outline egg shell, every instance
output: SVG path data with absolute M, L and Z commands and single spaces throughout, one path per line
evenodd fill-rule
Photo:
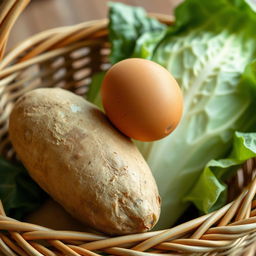
M 146 141 L 152 141 L 160 139 L 166 136 L 174 130 L 181 119 L 183 107 L 183 100 L 181 91 L 176 81 L 168 71 L 160 65 L 152 61 L 136 58 L 131 58 L 122 61 L 114 65 L 107 73 L 103 81 L 101 92 L 103 106 L 108 117 L 114 125 L 117 128 L 127 136 L 137 140 Z

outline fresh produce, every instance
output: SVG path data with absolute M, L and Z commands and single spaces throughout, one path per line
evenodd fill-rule
M 193 188 L 193 189 L 185 199 L 192 202 L 204 213 L 218 209 L 221 206 L 226 202 L 227 192 L 227 185 L 223 182 L 235 172 L 239 166 L 249 159 L 256 157 L 256 133 L 244 133 L 236 132 L 234 136 L 232 150 L 230 154 L 227 158 L 223 159 L 216 160 L 212 160 L 207 164 Z M 202 192 L 205 196 L 203 197 L 201 196 Z
M 15 165 L 11 163 L 0 157 L 0 199 L 4 206 L 7 215 L 14 218 L 19 219 L 23 218 L 28 213 L 35 210 L 45 201 L 46 195 L 42 189 L 30 178 L 26 170 L 23 166 L 19 165 Z
M 64 210 L 62 206 L 52 199 L 47 199 L 40 207 L 40 208 L 28 214 L 25 219 L 26 222 L 38 225 L 52 229 L 57 230 L 66 230 L 81 231 L 88 232 L 90 228 L 87 226 L 78 221 L 71 216 Z
M 123 234 L 147 231 L 153 227 L 158 219 L 160 211 L 160 199 L 155 182 L 148 166 L 134 144 L 126 137 L 117 131 L 108 121 L 104 114 L 97 108 L 82 98 L 70 92 L 60 89 L 39 89 L 29 92 L 19 99 L 15 105 L 10 117 L 9 130 L 10 138 L 17 153 L 34 180 L 72 215 L 80 220 L 101 231 L 112 234 Z
M 122 132 L 129 137 L 143 141 L 151 141 L 160 139 L 167 136 L 175 129 L 181 118 L 183 103 L 181 91 L 176 81 L 168 71 L 159 65 L 151 61 L 142 59 L 132 58 L 122 61 L 114 65 L 107 73 L 103 81 L 101 92 L 102 96 L 102 102 L 107 115 L 113 124 Z
M 110 59 L 113 64 L 133 55 L 134 49 L 138 42 L 140 35 L 147 35 L 147 32 L 149 32 L 153 42 L 158 43 L 159 39 L 159 32 L 160 34 L 168 27 L 155 19 L 149 18 L 147 14 L 143 8 L 137 7 L 132 7 L 125 5 L 121 3 L 115 3 L 109 2 L 109 38 L 111 42 L 112 46 L 112 52 L 110 56 Z M 151 43 L 148 47 L 152 50 L 154 49 L 155 45 Z M 151 45 L 154 47 L 152 49 Z
M 110 59 L 113 64 L 124 59 L 132 57 L 149 59 L 161 64 L 171 72 L 181 87 L 185 100 L 185 107 L 181 124 L 169 137 L 157 142 L 152 143 L 136 142 L 154 172 L 164 203 L 160 222 L 158 227 L 169 227 L 178 218 L 188 205 L 187 201 L 193 202 L 201 211 L 206 212 L 216 209 L 225 203 L 226 185 L 222 182 L 235 171 L 237 167 L 248 158 L 255 156 L 255 133 L 233 133 L 237 131 L 256 131 L 256 97 L 255 93 L 256 75 L 256 64 L 254 60 L 256 56 L 255 13 L 249 5 L 249 1 L 237 0 L 219 0 L 211 1 L 187 0 L 176 9 L 175 14 L 176 24 L 169 26 L 164 25 L 153 18 L 149 18 L 143 8 L 131 7 L 116 3 L 111 3 L 109 29 L 112 48 Z M 16 167 L 9 168 L 4 160 L 0 164 L 0 190 L 0 197 L 3 201 L 8 214 L 17 217 L 33 209 L 41 203 L 41 197 L 34 196 L 32 201 L 28 195 L 37 195 L 38 187 L 34 190 L 34 183 L 30 181 L 27 175 L 20 177 L 21 172 L 16 171 Z M 104 73 L 95 74 L 87 95 L 89 100 L 101 106 L 100 89 Z M 19 186 L 25 180 L 29 180 L 25 185 Z M 98 150 L 94 155 L 95 157 L 102 150 Z M 20 129 L 18 121 L 15 129 Z M 56 179 L 63 176 L 62 172 Z M 233 149 L 231 153 L 233 136 Z M 13 169 L 15 174 L 10 174 Z
M 245 0 L 217 0 L 213 1 L 187 0 L 178 7 L 175 12 L 175 24 L 168 27 L 162 25 L 152 18 L 148 18 L 146 12 L 140 8 L 126 6 L 119 3 L 111 3 L 110 8 L 110 40 L 112 44 L 111 61 L 114 63 L 123 59 L 133 57 L 151 59 L 169 70 L 181 87 L 184 99 L 184 110 L 182 120 L 176 130 L 170 135 L 162 140 L 151 143 L 141 142 L 136 143 L 152 170 L 157 183 L 162 200 L 162 209 L 157 228 L 166 228 L 173 224 L 189 204 L 183 199 L 190 194 L 205 166 L 210 160 L 227 157 L 232 145 L 232 138 L 235 131 L 255 131 L 256 127 L 256 67 L 255 63 L 256 53 L 256 41 L 255 32 L 256 14 Z M 206 200 L 211 200 L 203 188 L 196 195 Z M 210 186 L 212 194 L 218 194 L 217 186 Z

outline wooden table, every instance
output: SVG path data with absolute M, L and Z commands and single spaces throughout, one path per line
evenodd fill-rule
M 32 35 L 38 32 L 55 27 L 76 24 L 85 21 L 97 19 L 101 19 L 107 17 L 107 3 L 110 1 L 104 0 L 30 0 L 32 1 L 17 21 L 11 33 L 8 45 L 9 50 L 18 43 Z M 140 6 L 144 7 L 147 11 L 168 14 L 172 14 L 174 7 L 182 0 L 158 0 L 160 1 L 152 0 L 120 0 L 117 2 L 122 2 L 131 5 Z

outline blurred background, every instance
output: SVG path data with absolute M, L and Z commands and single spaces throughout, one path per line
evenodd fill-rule
M 13 47 L 23 40 L 36 33 L 44 30 L 56 27 L 70 25 L 79 23 L 90 20 L 106 18 L 107 16 L 107 6 L 108 0 L 31 0 L 31 2 L 17 21 L 12 31 L 8 44 L 8 49 Z M 130 5 L 141 6 L 145 8 L 149 12 L 162 13 L 171 15 L 176 5 L 183 0 L 158 0 L 160 1 L 152 0 L 121 0 L 117 1 L 113 0 L 113 2 L 122 2 Z

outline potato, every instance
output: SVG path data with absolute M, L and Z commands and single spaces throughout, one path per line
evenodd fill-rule
M 40 207 L 40 208 L 32 212 L 27 216 L 25 217 L 25 221 L 34 224 L 57 230 L 71 230 L 85 232 L 90 232 L 87 227 L 80 222 L 73 218 L 65 211 L 61 205 L 60 205 L 55 201 L 51 199 L 47 199 Z
M 81 221 L 94 228 L 109 234 L 123 234 L 143 232 L 151 229 L 158 220 L 160 212 L 160 198 L 155 181 L 148 166 L 132 141 L 114 128 L 100 110 L 82 98 L 72 93 L 62 89 L 37 89 L 26 94 L 17 101 L 11 114 L 9 122 L 9 130 L 10 138 L 18 155 L 34 180 L 72 215 Z

